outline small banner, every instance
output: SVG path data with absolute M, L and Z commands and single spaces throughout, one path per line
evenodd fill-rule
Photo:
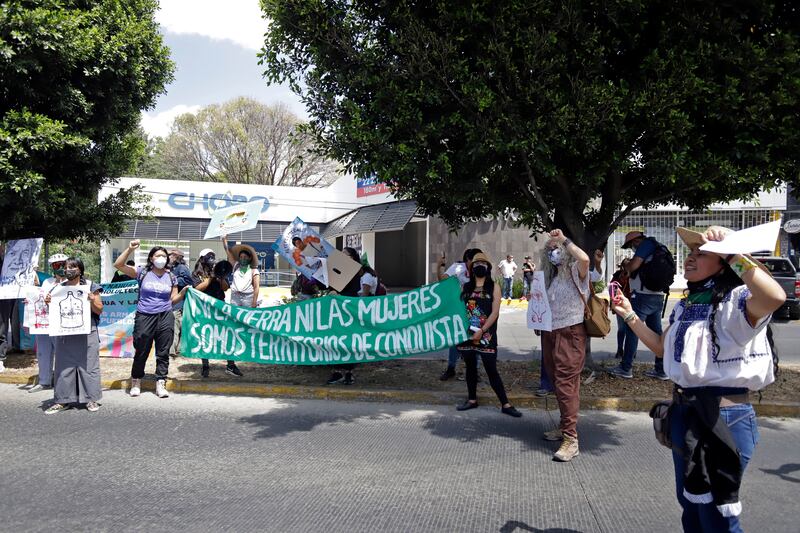
M 0 272 L 0 299 L 20 299 L 26 297 L 26 287 L 32 287 L 37 276 L 35 268 L 38 263 L 43 241 L 42 238 L 11 240 L 6 243 L 5 254 Z
M 138 299 L 139 288 L 136 280 L 123 282 L 103 284 L 101 296 L 104 308 L 101 314 L 98 329 L 101 357 L 129 358 L 134 356 L 135 351 L 133 345 L 133 330 Z
M 460 297 L 460 285 L 455 278 L 448 279 L 403 293 L 374 297 L 356 297 L 328 296 L 276 307 L 255 309 L 233 306 L 192 289 L 187 292 L 182 321 L 181 354 L 185 357 L 231 360 L 269 364 L 324 365 L 389 360 L 443 349 L 465 341 L 468 337 L 465 306 Z
M 527 325 L 529 329 L 544 331 L 552 331 L 552 314 L 545 285 L 544 274 L 542 271 L 536 271 L 531 281 L 527 315 Z
M 90 285 L 58 285 L 50 292 L 51 300 L 49 306 L 49 323 L 48 334 L 52 337 L 57 336 L 80 335 L 87 335 L 90 331 L 91 326 L 89 294 Z

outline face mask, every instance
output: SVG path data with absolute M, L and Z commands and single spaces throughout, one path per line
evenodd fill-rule
M 249 256 L 247 256 L 243 255 L 239 257 L 239 264 L 243 266 L 248 266 L 250 262 L 250 260 Z
M 562 259 L 562 251 L 559 247 L 548 252 L 548 258 L 551 263 L 555 266 L 560 266 Z
M 161 269 L 165 267 L 167 262 L 167 259 L 163 257 L 157 257 L 153 259 L 153 264 L 156 268 Z
M 65 269 L 63 268 L 53 269 L 54 276 L 55 275 L 63 278 L 65 275 Z
M 209 265 L 214 265 L 216 261 L 216 260 L 215 256 L 211 255 L 209 255 L 204 259 L 205 263 Z
M 71 280 L 75 279 L 76 278 L 80 275 L 80 270 L 76 268 L 71 268 L 73 269 L 66 269 L 65 271 L 65 275 L 66 279 Z
M 473 273 L 475 277 L 486 277 L 488 274 L 488 268 L 487 266 L 482 264 L 478 264 L 473 267 Z

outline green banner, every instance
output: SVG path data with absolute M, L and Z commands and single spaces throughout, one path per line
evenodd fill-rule
M 444 349 L 468 339 L 465 306 L 460 297 L 460 285 L 454 277 L 404 293 L 375 297 L 358 297 L 329 296 L 281 306 L 253 309 L 231 305 L 192 289 L 187 292 L 182 321 L 181 354 L 185 357 L 231 360 L 269 364 L 322 365 L 389 360 Z

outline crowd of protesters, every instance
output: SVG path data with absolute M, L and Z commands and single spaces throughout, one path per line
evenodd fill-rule
M 768 328 L 771 316 L 785 301 L 785 292 L 762 265 L 747 255 L 721 255 L 701 250 L 703 243 L 724 240 L 728 229 L 712 227 L 701 233 L 678 227 L 678 234 L 690 251 L 683 264 L 688 287 L 684 298 L 675 306 L 663 331 L 660 314 L 664 306 L 663 277 L 652 269 L 670 267 L 670 258 L 663 257 L 663 246 L 640 231 L 627 234 L 623 248 L 633 248 L 633 257 L 622 261 L 612 276 L 611 307 L 618 317 L 617 354 L 620 364 L 608 373 L 624 379 L 632 377 L 632 361 L 639 339 L 656 355 L 655 366 L 644 375 L 674 382 L 670 435 L 678 500 L 683 510 L 682 523 L 685 531 L 738 531 L 741 505 L 737 496 L 743 475 L 759 439 L 749 395 L 775 380 L 777 358 Z M 170 355 L 177 355 L 182 302 L 189 286 L 221 300 L 230 289 L 232 304 L 247 307 L 258 307 L 260 282 L 255 251 L 247 245 L 225 246 L 227 259 L 217 262 L 213 249 L 202 250 L 191 274 L 181 252 L 156 246 L 149 251 L 145 266 L 133 267 L 127 259 L 140 245 L 133 240 L 113 264 L 122 275 L 138 282 L 139 294 L 133 333 L 135 354 L 132 362 L 130 396 L 139 396 L 146 360 L 155 345 L 157 397 L 165 398 Z M 553 460 L 567 462 L 579 455 L 578 424 L 581 374 L 588 349 L 585 309 L 591 282 L 597 279 L 603 254 L 598 249 L 591 258 L 559 229 L 551 230 L 538 265 L 526 257 L 522 269 L 527 295 L 536 269 L 542 271 L 553 321 L 550 330 L 541 332 L 542 370 L 555 394 L 560 415 L 559 426 L 543 433 L 544 440 L 560 442 Z M 460 261 L 446 269 L 443 255 L 438 279 L 458 278 L 468 323 L 468 339 L 451 348 L 442 380 L 453 378 L 459 357 L 465 361 L 467 397 L 456 409 L 466 411 L 477 408 L 478 358 L 505 415 L 523 416 L 509 401 L 497 367 L 498 323 L 501 301 L 510 297 L 510 280 L 517 268 L 510 254 L 498 266 L 502 279 L 502 287 L 492 279 L 493 261 L 478 248 L 468 248 Z M 39 380 L 29 391 L 53 390 L 53 403 L 44 411 L 50 415 L 80 404 L 90 411 L 98 410 L 101 396 L 98 325 L 103 308 L 100 286 L 85 277 L 84 266 L 79 258 L 56 254 L 47 259 L 54 274 L 42 284 L 49 305 L 51 289 L 59 285 L 87 287 L 92 323 L 89 334 L 36 338 Z M 350 247 L 342 251 L 362 267 L 339 294 L 354 297 L 373 297 L 387 293 L 376 272 Z M 325 288 L 301 274 L 291 291 L 300 300 L 311 298 Z M 8 301 L 1 301 L 0 365 L 9 346 Z M 353 384 L 355 364 L 335 366 L 327 383 Z M 243 375 L 232 360 L 225 369 L 231 376 Z M 203 360 L 203 376 L 209 376 L 208 360 Z

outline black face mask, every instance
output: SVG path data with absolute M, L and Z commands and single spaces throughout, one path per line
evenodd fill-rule
M 80 270 L 76 268 L 74 269 L 66 269 L 65 271 L 65 275 L 66 279 L 71 280 L 72 280 L 80 276 Z
M 480 264 L 482 265 L 477 265 L 473 267 L 473 273 L 475 277 L 486 277 L 488 274 L 488 268 L 487 266 Z

